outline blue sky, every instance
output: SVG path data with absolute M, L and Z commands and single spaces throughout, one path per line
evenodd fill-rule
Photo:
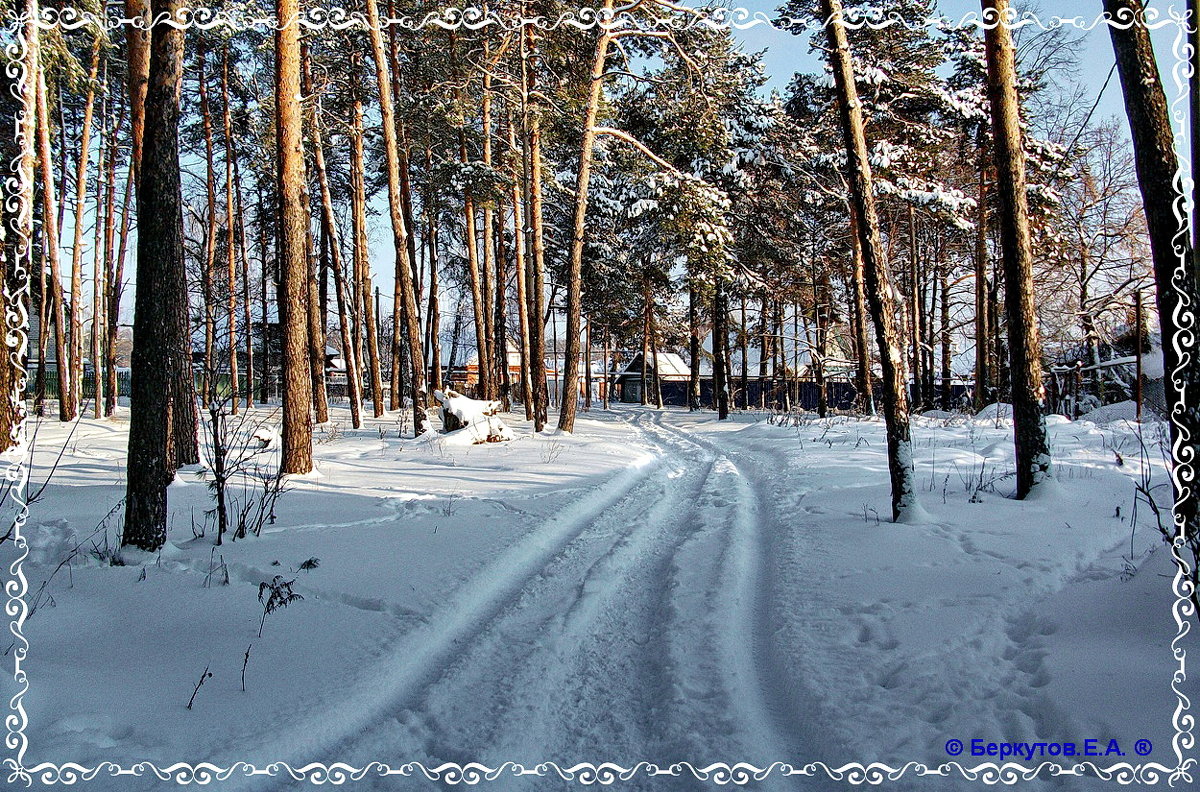
M 809 51 L 806 38 L 794 36 L 763 24 L 740 32 L 739 36 L 750 50 L 765 50 L 764 61 L 770 79 L 769 88 L 783 89 L 796 71 L 818 72 L 823 66 Z M 1081 67 L 1077 76 L 1093 100 L 1100 90 L 1113 64 L 1113 54 L 1107 26 L 1101 25 L 1085 34 L 1080 55 Z M 1102 12 L 1101 0 L 1040 0 L 1033 2 L 1013 1 L 1013 7 L 1019 9 L 1039 9 L 1038 16 L 1045 22 L 1056 16 L 1067 18 L 1078 17 L 1090 23 Z M 1169 102 L 1177 96 L 1171 73 L 1176 60 L 1172 54 L 1172 45 L 1178 30 L 1177 25 L 1169 24 L 1153 32 L 1154 43 Z M 1124 111 L 1118 79 L 1114 76 L 1104 93 L 1096 113 L 1097 117 L 1122 116 Z M 936 0 L 940 13 L 958 21 L 968 14 L 979 14 L 980 6 L 979 0 Z M 1187 5 L 1181 0 L 1152 2 L 1148 4 L 1166 20 L 1170 9 L 1182 14 Z M 740 7 L 770 15 L 780 3 L 760 0 L 741 0 Z

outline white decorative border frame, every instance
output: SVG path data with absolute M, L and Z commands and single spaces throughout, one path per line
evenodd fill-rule
M 1184 640 L 1193 614 L 1185 535 L 1176 538 L 1171 551 L 1178 568 L 1171 587 L 1176 599 L 1171 610 L 1179 631 L 1171 643 L 1175 666 L 1170 684 L 1178 700 L 1172 716 L 1174 768 L 1157 762 L 1103 766 L 1088 761 L 1066 766 L 1051 761 L 1029 766 L 1014 762 L 985 762 L 971 767 L 952 761 L 932 766 L 912 761 L 896 767 L 883 763 L 848 763 L 834 768 L 823 762 L 796 764 L 777 762 L 761 768 L 748 763 L 715 763 L 699 766 L 685 761 L 664 766 L 641 761 L 628 768 L 612 762 L 581 763 L 566 767 L 550 761 L 528 767 L 508 761 L 494 768 L 478 763 L 444 763 L 433 768 L 416 761 L 394 766 L 375 761 L 361 768 L 342 763 L 311 763 L 298 767 L 279 761 L 259 767 L 240 761 L 226 768 L 207 762 L 178 762 L 162 768 L 149 761 L 124 766 L 108 761 L 89 768 L 73 762 L 25 765 L 27 716 L 22 701 L 30 686 L 24 665 L 29 643 L 21 631 L 28 612 L 28 584 L 21 567 L 29 548 L 23 530 L 28 514 L 25 489 L 28 482 L 27 417 L 17 431 L 18 448 L 4 454 L 4 471 L 16 509 L 13 543 L 20 552 L 5 583 L 5 609 L 15 641 L 13 676 L 20 690 L 10 699 L 4 744 L 13 754 L 3 759 L 7 783 L 73 784 L 102 778 L 153 777 L 183 785 L 263 777 L 339 785 L 372 777 L 423 777 L 429 781 L 473 785 L 507 776 L 556 776 L 563 781 L 607 785 L 637 777 L 690 777 L 705 783 L 746 785 L 773 775 L 823 777 L 842 783 L 878 785 L 910 774 L 1010 785 L 1043 777 L 1091 776 L 1122 784 L 1193 783 L 1195 728 L 1190 702 L 1179 686 L 1187 679 Z M 1188 168 L 1188 79 L 1193 76 L 1195 52 L 1188 38 L 1189 12 L 1169 7 L 1165 19 L 1155 7 L 1114 19 L 1104 12 L 1094 18 L 1053 16 L 1044 22 L 1033 12 L 966 14 L 957 22 L 958 27 L 1072 27 L 1089 32 L 1102 24 L 1124 29 L 1139 23 L 1153 30 L 1175 25 L 1172 77 L 1178 94 L 1170 106 L 1180 164 L 1174 180 L 1173 211 L 1180 224 L 1175 246 L 1179 259 L 1172 283 L 1181 299 L 1171 342 L 1182 360 L 1169 385 L 1180 395 L 1186 394 L 1185 372 L 1200 351 L 1197 306 L 1190 305 L 1177 283 L 1190 276 L 1184 250 L 1190 234 L 1189 213 L 1198 210 L 1187 194 L 1194 187 Z M 587 6 L 554 18 L 509 16 L 468 7 L 448 8 L 419 17 L 382 18 L 381 25 L 416 32 L 429 27 L 475 30 L 492 25 L 511 30 L 530 24 L 542 29 L 637 25 L 744 29 L 760 25 L 789 29 L 822 27 L 820 22 L 782 17 L 745 8 L 715 9 L 683 19 L 674 16 L 638 21 L 623 13 L 610 14 Z M 29 238 L 18 234 L 17 294 L 6 293 L 4 339 L 19 368 L 28 342 L 28 308 L 32 255 Z M 275 17 L 245 16 L 201 7 L 182 11 L 178 20 L 162 18 L 152 23 L 184 27 L 277 28 Z M 97 24 L 111 30 L 129 25 L 145 29 L 143 19 L 100 17 L 70 8 L 41 10 L 38 27 L 73 30 Z M 5 21 L 11 90 L 21 97 L 29 88 L 24 63 L 26 14 Z M 1173 446 L 1173 481 L 1186 498 L 1197 498 L 1196 440 L 1182 435 Z M 364 14 L 333 7 L 309 9 L 296 22 L 309 30 L 369 28 Z M 6 208 L 23 216 L 33 210 L 21 200 L 32 183 L 32 173 L 20 170 L 2 186 Z M 895 12 L 861 15 L 849 10 L 839 23 L 851 28 L 879 28 L 905 23 Z M 22 369 L 12 398 L 21 401 L 25 386 L 26 372 Z M 18 143 L 22 143 L 24 112 L 15 118 Z

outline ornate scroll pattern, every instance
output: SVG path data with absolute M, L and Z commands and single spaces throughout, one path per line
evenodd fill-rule
M 1172 585 L 1177 635 L 1172 644 L 1175 665 L 1170 683 L 1178 702 L 1172 715 L 1174 768 L 1160 763 L 1098 765 L 1089 761 L 1068 766 L 1046 761 L 1037 765 L 982 763 L 971 767 L 953 761 L 934 766 L 911 761 L 896 767 L 882 763 L 848 763 L 833 768 L 822 761 L 797 765 L 778 762 L 762 767 L 747 763 L 673 764 L 662 766 L 646 761 L 627 767 L 609 762 L 562 765 L 548 761 L 529 767 L 507 761 L 494 768 L 481 764 L 448 762 L 432 767 L 416 761 L 393 766 L 377 761 L 358 768 L 344 763 L 311 763 L 298 767 L 279 761 L 260 767 L 241 761 L 225 767 L 208 762 L 179 762 L 161 767 L 152 762 L 137 762 L 126 767 L 108 760 L 90 768 L 73 762 L 23 765 L 28 746 L 23 699 L 30 686 L 24 664 L 29 644 L 22 631 L 27 612 L 27 583 L 21 566 L 29 551 L 23 531 L 28 512 L 24 497 L 28 473 L 26 421 L 18 428 L 18 451 L 6 454 L 4 475 L 13 485 L 9 493 L 17 507 L 13 541 L 19 552 L 5 583 L 7 613 L 14 638 L 13 673 L 17 688 L 6 717 L 6 782 L 75 785 L 100 778 L 151 777 L 183 785 L 200 785 L 259 776 L 338 786 L 371 777 L 410 776 L 452 784 L 476 785 L 509 776 L 551 776 L 585 785 L 610 785 L 640 776 L 686 777 L 718 785 L 755 783 L 772 775 L 818 777 L 853 784 L 883 785 L 907 775 L 953 777 L 992 785 L 1063 776 L 1092 776 L 1122 784 L 1193 783 L 1194 758 L 1185 755 L 1195 747 L 1195 718 L 1180 686 L 1186 679 L 1186 652 L 1182 644 L 1193 616 L 1183 535 L 1171 547 L 1178 569 Z M 777 16 L 742 8 L 704 10 L 689 14 L 636 17 L 584 7 L 552 17 L 525 17 L 486 12 L 477 7 L 445 8 L 422 15 L 382 19 L 381 25 L 406 31 L 476 29 L 494 25 L 507 31 L 530 25 L 542 29 L 636 26 L 681 29 L 700 27 L 745 29 L 765 24 L 794 32 L 816 29 L 828 22 Z M 1194 53 L 1187 37 L 1188 16 L 1171 6 L 1164 15 L 1155 7 L 1136 14 L 1041 18 L 1033 12 L 969 13 L 957 20 L 929 18 L 923 26 L 1075 28 L 1088 31 L 1102 25 L 1124 28 L 1138 23 L 1152 29 L 1175 25 L 1172 118 L 1179 140 L 1187 140 L 1187 81 L 1192 74 Z M 8 354 L 22 362 L 27 344 L 31 239 L 18 233 L 18 290 L 5 292 L 5 339 Z M 182 10 L 174 19 L 163 15 L 150 23 L 184 28 L 277 29 L 278 19 L 202 7 Z M 1184 363 L 1170 374 L 1169 387 L 1183 395 L 1185 366 L 1194 365 L 1199 339 L 1196 310 L 1180 289 L 1181 303 L 1174 318 L 1173 345 Z M 115 30 L 128 24 L 144 30 L 144 19 L 93 15 L 70 7 L 42 10 L 33 24 L 43 29 L 78 30 L 92 25 Z M 22 14 L 6 21 L 7 77 L 18 98 L 32 90 L 24 64 L 29 18 Z M 1177 290 L 1187 274 L 1184 251 L 1189 227 L 1187 190 L 1190 182 L 1186 152 L 1181 152 L 1172 205 L 1180 225 L 1175 248 L 1180 258 L 1172 284 Z M 337 7 L 308 9 L 292 22 L 313 31 L 339 31 L 368 28 L 364 14 Z M 1172 477 L 1186 497 L 1196 497 L 1196 450 L 1192 438 L 1182 437 L 1174 444 Z M 5 181 L 3 199 L 7 208 L 24 219 L 31 211 L 32 173 L 18 168 L 18 176 Z M 878 8 L 866 14 L 848 10 L 839 24 L 854 28 L 907 24 L 895 13 Z M 24 111 L 15 119 L 18 143 L 24 142 Z M 10 398 L 21 400 L 25 385 L 24 369 Z

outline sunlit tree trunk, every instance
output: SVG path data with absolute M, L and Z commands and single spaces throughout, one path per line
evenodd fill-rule
M 91 136 L 93 126 L 97 79 L 100 62 L 100 41 L 97 37 L 93 45 L 85 95 L 75 176 L 74 233 L 71 263 L 70 300 L 68 326 L 71 390 L 77 402 L 82 402 L 83 350 L 82 315 L 81 309 L 82 297 L 85 209 L 87 201 L 87 175 L 90 162 Z
M 389 193 L 389 204 L 396 260 L 397 291 L 402 299 L 401 311 L 396 314 L 395 321 L 403 321 L 411 372 L 410 384 L 413 403 L 415 433 L 420 434 L 425 428 L 425 369 L 420 340 L 419 316 L 412 274 L 408 257 L 408 233 L 403 214 L 396 132 L 395 117 L 391 93 L 391 82 L 379 24 L 378 6 L 376 0 L 367 0 L 367 6 L 380 100 Z
M 243 331 L 246 357 L 245 398 L 245 405 L 248 409 L 253 406 L 254 396 L 255 359 L 253 342 L 249 262 L 246 226 L 246 215 L 241 186 L 240 169 L 236 155 L 233 159 L 233 180 L 235 187 L 235 195 L 239 251 L 241 263 L 243 323 Z
M 204 354 L 201 388 L 201 399 L 206 408 L 217 398 L 215 377 L 216 367 L 214 358 L 215 342 L 215 317 L 214 290 L 217 229 L 213 131 L 210 104 L 208 94 L 207 51 L 202 37 L 198 53 L 198 84 L 200 111 L 203 131 L 206 172 L 205 180 L 206 216 L 203 268 L 201 272 L 200 283 L 203 302 Z
M 308 235 L 307 258 L 308 278 L 306 284 L 308 291 L 307 314 L 309 343 L 307 348 L 311 381 L 314 414 L 317 423 L 327 423 L 329 418 L 325 371 L 325 321 L 320 306 L 317 261 L 311 254 L 313 247 L 311 243 L 312 235 L 310 226 Z
M 382 371 L 379 352 L 379 337 L 376 314 L 372 297 L 372 285 L 369 266 L 366 224 L 365 161 L 362 139 L 363 131 L 363 104 L 356 97 L 352 114 L 350 164 L 352 204 L 352 224 L 354 239 L 354 265 L 358 299 L 364 321 L 366 340 L 366 348 L 371 385 L 373 416 L 377 418 L 384 414 Z
M 1200 435 L 1200 366 L 1195 365 L 1197 309 L 1200 304 L 1200 285 L 1195 276 L 1195 260 L 1188 233 L 1175 217 L 1176 202 L 1165 198 L 1174 195 L 1175 174 L 1178 166 L 1168 107 L 1141 4 L 1138 0 L 1105 0 L 1104 8 L 1118 20 L 1134 15 L 1136 22 L 1127 28 L 1109 27 L 1133 140 L 1135 162 L 1148 229 L 1155 273 L 1157 306 L 1162 330 L 1162 348 L 1174 464 L 1171 477 L 1175 488 L 1174 526 L 1188 541 L 1196 557 L 1200 557 L 1200 501 L 1196 488 L 1196 440 Z M 1194 564 L 1190 575 L 1193 583 L 1200 582 L 1200 572 Z
M 309 276 L 307 240 L 309 206 L 302 130 L 298 0 L 277 0 L 276 11 L 280 26 L 275 35 L 275 72 L 278 179 L 281 217 L 278 249 L 281 301 L 278 307 L 282 329 L 283 428 L 281 470 L 285 473 L 306 473 L 312 470 L 312 386 L 309 351 L 307 280 Z
M 882 260 L 872 178 L 863 126 L 862 110 L 858 99 L 840 0 L 822 0 L 822 15 L 827 19 L 826 32 L 830 49 L 828 55 L 833 74 L 847 159 L 847 175 L 863 263 L 870 309 L 879 346 L 892 499 L 892 518 L 900 522 L 918 511 L 907 402 L 903 378 L 903 362 L 896 325 L 891 278 L 886 261 Z
M 59 229 L 54 176 L 51 165 L 55 160 L 51 146 L 48 107 L 44 74 L 39 71 L 36 80 L 38 154 L 41 168 L 42 182 L 43 249 L 48 270 L 46 292 L 43 297 L 53 324 L 54 342 L 58 380 L 59 418 L 63 421 L 73 420 L 77 413 L 69 364 L 67 329 L 65 323 L 59 249 Z
M 572 432 L 575 417 L 578 388 L 578 365 L 581 323 L 581 291 L 582 265 L 588 192 L 596 133 L 595 129 L 602 91 L 605 65 L 612 34 L 609 27 L 603 27 L 598 37 L 592 64 L 590 90 L 583 119 L 579 161 L 575 191 L 574 217 L 568 268 L 566 276 L 567 307 L 566 337 L 562 392 L 560 398 L 559 430 Z M 615 0 L 603 0 L 601 15 L 611 13 Z
M 989 266 L 987 240 L 988 216 L 987 209 L 986 152 L 981 132 L 980 137 L 979 172 L 974 264 L 975 268 L 975 318 L 974 322 L 975 360 L 974 408 L 978 413 L 987 403 L 987 392 L 990 384 L 989 367 L 989 325 L 988 274 Z
M 237 280 L 236 233 L 239 220 L 235 214 L 234 152 L 232 138 L 232 128 L 229 86 L 229 48 L 227 44 L 223 52 L 221 89 L 222 95 L 225 168 L 226 184 L 225 209 L 227 233 L 226 252 L 226 276 L 228 284 L 227 305 L 227 335 L 231 393 L 230 398 L 231 412 L 237 415 L 239 396 L 239 376 L 237 336 Z
M 543 103 L 537 97 L 540 56 L 533 26 L 527 25 L 523 27 L 522 49 L 523 103 L 524 127 L 527 138 L 524 150 L 527 161 L 526 182 L 528 186 L 527 217 L 526 225 L 529 235 L 530 268 L 527 289 L 531 355 L 530 370 L 533 390 L 535 431 L 541 431 L 548 417 L 548 395 L 545 366 L 545 326 L 544 322 L 545 270 L 544 218 L 542 188 L 541 117 Z
M 1016 458 L 1016 498 L 1024 498 L 1051 475 L 1050 450 L 1043 411 L 1045 399 L 1040 360 L 1040 339 L 1033 297 L 1032 257 L 1025 178 L 1025 156 L 1020 125 L 1015 56 L 1010 32 L 1003 24 L 984 31 L 988 64 L 988 90 L 991 108 L 997 178 L 997 193 L 1000 203 L 999 221 L 1005 277 L 1005 307 L 1008 327 L 1009 361 Z M 1008 0 L 983 0 L 983 10 L 1004 14 L 1008 7 Z
M 527 288 L 527 266 L 524 230 L 522 226 L 523 208 L 521 193 L 521 166 L 517 162 L 514 166 L 512 196 L 516 295 L 520 341 L 521 370 L 520 374 L 522 403 L 524 407 L 526 420 L 532 420 L 534 414 L 529 312 Z M 511 150 L 517 151 L 515 125 L 509 124 L 509 145 Z

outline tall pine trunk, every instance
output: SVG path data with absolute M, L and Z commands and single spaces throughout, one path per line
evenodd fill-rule
M 864 277 L 864 269 L 857 227 L 857 220 L 851 215 L 851 242 L 852 264 L 851 287 L 852 325 L 856 356 L 855 383 L 859 409 L 866 415 L 875 415 L 876 411 L 875 406 L 868 324 L 868 313 Z
M 542 182 L 541 126 L 542 101 L 538 98 L 538 75 L 540 60 L 534 26 L 527 25 L 523 27 L 522 48 L 522 91 L 524 126 L 527 138 L 524 153 L 526 160 L 526 181 L 528 192 L 526 229 L 529 235 L 527 247 L 531 254 L 531 265 L 527 283 L 528 313 L 531 353 L 530 370 L 533 388 L 535 432 L 543 429 L 548 417 L 548 393 L 545 365 L 545 265 L 544 220 Z
M 1044 415 L 1044 388 L 1041 375 L 1039 334 L 1033 298 L 1032 256 L 1025 177 L 1025 156 L 1020 125 L 1015 56 L 1010 31 L 1002 24 L 986 30 L 985 37 L 988 65 L 988 84 L 995 149 L 1001 242 L 1006 285 L 1005 294 L 1016 459 L 1017 499 L 1023 499 L 1051 475 L 1051 457 Z M 1004 15 L 1008 8 L 1008 0 L 983 0 L 983 9 Z
M 833 73 L 847 158 L 847 177 L 863 262 L 870 310 L 875 328 L 882 372 L 883 402 L 887 438 L 893 520 L 900 521 L 918 516 L 920 510 L 917 500 L 907 402 L 903 378 L 903 363 L 896 324 L 892 282 L 887 263 L 882 258 L 872 176 L 864 133 L 862 111 L 857 94 L 848 43 L 842 20 L 841 0 L 822 0 L 823 15 L 827 19 L 826 32 L 830 48 L 828 55 Z
M 226 226 L 226 277 L 228 285 L 227 302 L 227 323 L 228 363 L 230 375 L 230 398 L 231 412 L 237 415 L 239 397 L 237 339 L 237 278 L 236 235 L 239 220 L 235 214 L 234 157 L 229 87 L 229 48 L 227 43 L 223 51 L 221 88 L 223 112 L 223 127 L 226 187 L 225 204 Z
M 987 403 L 987 395 L 990 384 L 989 367 L 990 357 L 989 352 L 990 340 L 988 313 L 989 306 L 988 293 L 988 277 L 989 263 L 987 241 L 988 216 L 987 209 L 987 167 L 986 150 L 983 144 L 984 136 L 981 131 L 980 135 L 979 172 L 974 264 L 975 282 L 975 319 L 974 323 L 975 359 L 974 409 L 978 413 Z
M 351 119 L 350 140 L 351 144 L 350 157 L 353 245 L 353 252 L 357 299 L 363 318 L 374 417 L 381 417 L 384 413 L 382 370 L 379 351 L 379 337 L 376 314 L 372 297 L 372 283 L 369 266 L 366 221 L 365 160 L 362 140 L 363 130 L 363 104 L 356 96 Z
M 411 374 L 410 383 L 414 415 L 414 429 L 417 435 L 425 429 L 425 369 L 420 340 L 419 316 L 408 252 L 408 232 L 403 213 L 395 116 L 391 92 L 391 80 L 379 25 L 378 5 L 376 0 L 367 0 L 367 6 L 380 100 L 388 183 L 389 205 L 396 259 L 396 290 L 402 304 L 393 321 L 403 321 Z
M 171 287 L 183 274 L 182 204 L 178 142 L 179 96 L 182 79 L 184 31 L 161 23 L 153 28 L 145 109 L 146 130 L 143 144 L 138 193 L 139 219 L 130 420 L 123 543 L 154 553 L 165 543 L 167 528 L 167 487 L 173 472 L 170 461 L 172 394 L 177 356 L 190 356 L 190 349 L 175 346 L 177 295 Z M 178 9 L 178 0 L 153 0 L 153 16 L 165 13 L 173 17 Z
M 596 133 L 595 129 L 602 91 L 605 64 L 612 35 L 609 27 L 603 27 L 598 38 L 593 59 L 589 96 L 584 113 L 575 196 L 573 228 L 566 281 L 567 297 L 567 311 L 565 355 L 558 429 L 567 432 L 572 431 L 575 419 L 579 380 L 578 373 L 581 325 L 581 299 L 582 261 L 585 238 L 585 226 L 589 184 Z M 601 15 L 612 12 L 614 0 L 604 0 Z
M 54 175 L 52 169 L 54 158 L 50 140 L 49 117 L 44 73 L 38 72 L 36 81 L 38 157 L 40 161 L 43 186 L 42 197 L 42 241 L 48 272 L 48 281 L 42 297 L 46 306 L 53 324 L 54 344 L 58 382 L 59 418 L 63 421 L 73 420 L 78 414 L 69 363 L 67 327 L 65 323 L 59 249 L 59 229 Z
M 1148 227 L 1155 274 L 1157 306 L 1162 330 L 1162 349 L 1174 463 L 1171 473 L 1175 491 L 1174 524 L 1177 535 L 1185 537 L 1193 553 L 1191 579 L 1194 585 L 1200 583 L 1200 500 L 1196 487 L 1196 440 L 1200 435 L 1200 367 L 1195 364 L 1197 309 L 1200 304 L 1200 285 L 1197 281 L 1194 254 L 1186 228 L 1181 227 L 1174 213 L 1178 199 L 1168 202 L 1165 197 L 1174 195 L 1174 179 L 1178 164 L 1167 104 L 1140 2 L 1136 0 L 1105 0 L 1104 9 L 1118 19 L 1134 13 L 1136 21 L 1126 29 L 1109 27 L 1134 145 L 1135 163 Z
M 534 414 L 530 333 L 527 286 L 527 269 L 525 235 L 522 221 L 523 213 L 523 204 L 521 196 L 521 169 L 519 162 L 515 167 L 512 194 L 516 298 L 520 339 L 520 365 L 521 397 L 525 412 L 526 420 L 532 420 Z M 509 128 L 509 145 L 511 150 L 517 151 L 515 127 L 511 122 Z
M 82 324 L 83 241 L 87 198 L 87 175 L 90 162 L 91 136 L 93 126 L 97 79 L 100 61 L 100 41 L 98 37 L 93 44 L 90 66 L 88 73 L 75 176 L 74 235 L 71 265 L 70 306 L 68 324 L 71 388 L 77 402 L 82 402 L 83 351 Z
M 201 392 L 201 398 L 206 410 L 213 401 L 219 400 L 216 392 L 215 335 L 215 308 L 214 291 L 217 232 L 213 128 L 208 94 L 207 51 L 202 37 L 198 54 L 198 84 L 200 111 L 203 131 L 206 172 L 205 180 L 206 216 L 203 268 L 201 272 L 200 283 L 203 302 L 204 352 Z
M 307 233 L 309 224 L 306 168 L 304 158 L 301 106 L 300 55 L 298 0 L 277 0 L 276 8 L 279 25 L 275 38 L 275 72 L 278 185 L 281 213 L 277 254 L 279 262 L 281 301 L 278 307 L 282 330 L 283 428 L 282 473 L 306 473 L 312 470 L 312 385 L 309 359 L 308 306 L 308 264 Z

